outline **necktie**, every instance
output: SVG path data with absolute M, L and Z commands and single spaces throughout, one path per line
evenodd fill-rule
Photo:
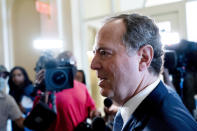
M 120 111 L 118 111 L 114 119 L 113 131 L 121 131 L 121 130 L 123 126 L 123 121 Z

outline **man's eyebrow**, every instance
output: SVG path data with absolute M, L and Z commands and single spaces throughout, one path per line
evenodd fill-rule
M 94 49 L 95 51 L 106 50 L 112 50 L 110 48 L 104 47 L 100 47 L 96 49 Z
M 92 51 L 94 53 L 99 52 L 101 50 L 112 50 L 112 49 L 105 47 L 97 47 L 99 48 L 95 47 L 94 47 Z

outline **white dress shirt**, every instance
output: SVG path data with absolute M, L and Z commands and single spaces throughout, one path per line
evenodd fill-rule
M 159 83 L 160 81 L 160 79 L 157 79 L 156 81 L 141 91 L 130 99 L 121 107 L 120 112 L 121 110 L 121 115 L 123 119 L 124 125 L 126 124 L 126 123 L 129 119 L 131 115 L 132 114 L 133 114 L 136 109 L 145 98 L 154 90 Z

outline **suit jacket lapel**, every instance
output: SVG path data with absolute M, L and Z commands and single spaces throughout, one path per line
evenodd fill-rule
M 167 90 L 162 82 L 160 80 L 160 82 L 157 86 L 143 101 L 138 107 L 135 111 L 131 116 L 127 123 L 125 125 L 122 130 L 124 131 L 133 130 L 142 130 L 147 124 L 153 112 L 155 115 L 159 109 L 162 101 L 167 93 Z

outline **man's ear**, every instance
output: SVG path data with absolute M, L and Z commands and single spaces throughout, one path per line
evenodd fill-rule
M 141 71 L 143 71 L 149 68 L 150 65 L 154 55 L 154 51 L 151 45 L 144 45 L 146 46 L 142 46 L 138 51 L 138 55 L 140 56 L 139 69 Z

